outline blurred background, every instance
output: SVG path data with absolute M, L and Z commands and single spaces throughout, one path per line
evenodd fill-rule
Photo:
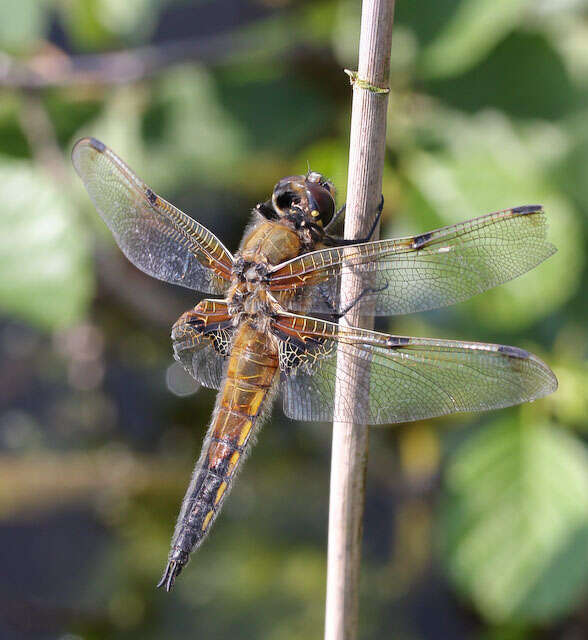
M 172 360 L 169 331 L 177 316 L 197 302 L 193 293 L 145 277 L 122 257 L 74 173 L 68 156 L 75 139 L 90 134 L 109 144 L 152 188 L 206 225 L 234 251 L 253 205 L 267 197 L 279 177 L 313 168 L 332 178 L 344 203 L 351 92 L 343 67 L 356 68 L 360 1 L 0 0 L 0 639 L 176 638 L 298 640 L 323 637 L 330 446 L 330 425 L 287 421 L 278 402 L 211 535 L 169 595 L 153 589 L 165 564 L 172 527 L 211 413 L 215 393 L 197 387 Z M 371 431 L 362 569 L 360 638 L 518 640 L 588 638 L 588 366 L 588 241 L 588 2 L 581 0 L 398 0 L 393 41 L 382 237 L 421 232 L 510 206 L 544 203 L 558 253 L 531 273 L 451 309 L 385 320 L 379 328 L 401 334 L 499 342 L 530 349 L 551 364 L 561 383 L 558 393 L 531 405 L 483 414 L 469 414 Z

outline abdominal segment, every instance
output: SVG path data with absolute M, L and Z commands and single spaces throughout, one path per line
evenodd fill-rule
M 169 590 L 174 580 L 188 560 L 190 552 L 198 547 L 208 532 L 222 505 L 241 462 L 244 458 L 252 441 L 252 435 L 260 424 L 262 412 L 269 403 L 268 398 L 277 381 L 278 357 L 275 348 L 265 333 L 259 332 L 246 323 L 238 329 L 228 366 L 225 382 L 218 395 L 213 418 L 206 437 L 201 455 L 184 499 L 173 537 L 168 566 L 161 583 Z

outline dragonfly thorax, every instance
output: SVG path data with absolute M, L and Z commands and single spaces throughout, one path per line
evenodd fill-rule
M 241 249 L 234 257 L 231 275 L 232 280 L 227 296 L 229 313 L 236 319 L 246 316 L 268 316 L 279 309 L 279 300 L 269 293 L 269 277 L 274 266 L 298 255 L 302 250 L 302 241 L 295 231 L 284 224 L 264 221 L 254 226 L 244 239 Z
M 241 255 L 237 254 L 235 258 L 232 274 L 234 279 L 240 282 L 246 283 L 248 290 L 251 291 L 265 281 L 267 281 L 267 277 L 270 267 L 265 260 L 261 259 L 251 260 L 247 260 Z
M 256 277 L 244 278 L 235 282 L 229 291 L 228 300 L 228 311 L 238 324 L 242 316 L 267 316 L 271 314 L 273 306 L 273 300 L 261 278 L 257 275 Z

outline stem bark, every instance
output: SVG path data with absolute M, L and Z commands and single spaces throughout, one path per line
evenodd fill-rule
M 394 12 L 394 0 L 363 0 L 362 9 L 358 72 L 353 87 L 353 94 L 345 234 L 346 238 L 362 237 L 368 232 L 381 198 L 386 132 L 387 93 L 375 92 L 370 87 L 388 88 L 391 40 Z M 354 422 L 334 420 L 333 429 L 330 494 L 325 632 L 324 640 L 356 640 L 358 623 L 362 527 L 365 493 L 365 477 L 368 453 L 368 429 L 361 421 L 361 416 L 353 416 Z M 342 416 L 342 406 L 349 406 L 349 400 L 358 394 L 357 383 L 348 375 L 338 375 L 335 392 L 335 416 Z M 373 327 L 373 316 L 369 318 L 369 307 L 358 302 L 340 322 L 344 325 Z M 353 275 L 349 272 L 342 280 L 342 297 L 353 301 L 362 291 Z M 338 349 L 338 373 L 353 369 L 344 363 L 349 347 Z

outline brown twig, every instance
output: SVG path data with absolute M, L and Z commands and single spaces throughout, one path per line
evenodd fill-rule
M 70 56 L 55 52 L 39 54 L 25 63 L 0 51 L 0 87 L 28 89 L 42 89 L 55 87 L 115 85 L 136 82 L 152 76 L 173 65 L 188 61 L 197 61 L 205 63 L 220 63 L 234 57 L 263 55 L 274 56 L 286 50 L 287 45 L 270 45 L 247 31 L 241 33 L 230 32 L 205 38 L 189 39 L 116 52 Z
M 385 149 L 386 129 L 387 91 L 389 74 L 391 38 L 394 12 L 394 0 L 363 0 L 358 72 L 352 73 L 353 95 L 345 238 L 363 237 L 367 232 L 380 200 Z M 328 565 L 326 604 L 325 640 L 352 640 L 357 637 L 359 583 L 363 508 L 368 446 L 368 432 L 359 415 L 354 417 L 358 423 L 334 421 L 333 428 L 329 521 Z M 358 396 L 358 382 L 338 374 L 335 392 L 335 416 L 341 415 L 337 407 L 354 405 L 352 398 Z M 373 320 L 365 320 L 366 308 L 358 304 L 341 320 L 342 324 L 352 325 L 373 326 Z M 342 280 L 342 291 L 347 299 L 354 299 L 361 293 L 360 284 L 351 273 Z M 337 372 L 354 370 L 344 360 L 349 356 L 346 347 L 338 350 Z
M 55 131 L 50 118 L 39 96 L 29 91 L 23 91 L 20 96 L 19 118 L 22 130 L 26 138 L 34 158 L 40 167 L 58 183 L 67 184 L 69 177 L 63 156 L 59 148 Z

